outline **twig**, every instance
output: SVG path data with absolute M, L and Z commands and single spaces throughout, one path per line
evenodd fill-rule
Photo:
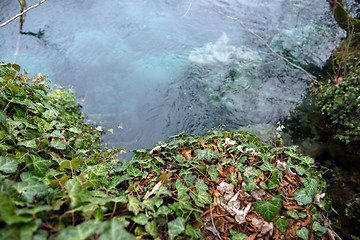
M 187 10 L 183 16 L 184 17 L 187 15 L 190 10 L 193 3 L 193 0 L 192 0 L 189 5 L 188 9 Z
M 220 234 L 216 228 L 213 218 L 212 211 L 212 204 L 210 204 L 210 216 L 211 220 L 214 230 L 214 231 L 216 234 L 219 240 L 220 239 L 221 240 L 222 239 L 220 235 Z
M 315 77 L 306 71 L 305 69 L 298 65 L 292 62 L 284 56 L 275 51 L 268 43 L 267 41 L 258 34 L 246 27 L 244 23 L 239 19 L 235 17 L 227 15 L 223 12 L 218 9 L 215 9 L 213 8 L 214 11 L 223 16 L 232 20 L 240 25 L 243 29 L 251 34 L 257 38 L 269 49 L 272 54 L 281 59 L 293 67 L 303 72 L 307 77 L 308 75 L 309 79 L 315 82 L 317 82 Z M 205 0 L 200 0 L 203 2 L 210 5 L 210 3 Z
M 23 15 L 32 9 L 37 7 L 46 2 L 48 0 L 41 0 L 41 1 L 34 5 L 30 7 L 18 14 L 13 17 L 2 24 L 1 23 L 0 28 L 4 27 L 5 26 L 16 19 L 17 18 Z

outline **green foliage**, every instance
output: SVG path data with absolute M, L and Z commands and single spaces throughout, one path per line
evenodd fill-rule
M 359 45 L 349 49 L 349 46 L 340 47 L 334 54 L 335 70 L 337 73 L 334 78 L 325 82 L 321 83 L 314 93 L 316 100 L 320 107 L 321 113 L 327 117 L 329 122 L 328 128 L 334 133 L 335 138 L 347 143 L 351 141 L 360 141 L 360 64 Z M 353 40 L 351 35 L 343 45 L 350 44 L 350 42 L 358 42 L 355 36 Z
M 355 221 L 360 222 L 360 196 L 358 193 L 354 198 L 348 201 L 347 200 L 346 207 L 346 216 L 352 220 Z
M 260 200 L 256 202 L 254 206 L 255 210 L 261 214 L 261 215 L 266 221 L 271 222 L 274 217 L 279 213 L 282 207 L 282 200 L 281 196 L 275 196 L 270 199 L 271 200 L 266 201 Z
M 273 223 L 279 238 L 295 232 L 304 239 L 305 235 L 315 238 L 323 237 L 323 216 L 327 213 L 314 203 L 314 195 L 325 191 L 326 186 L 311 158 L 299 155 L 294 147 L 282 147 L 276 148 L 260 143 L 259 139 L 245 132 L 227 132 L 211 131 L 203 136 L 189 136 L 182 134 L 173 137 L 172 141 L 157 148 L 135 150 L 133 159 L 124 162 L 117 158 L 122 149 L 102 149 L 100 141 L 101 128 L 86 124 L 72 92 L 60 89 L 51 89 L 42 75 L 32 79 L 20 73 L 20 66 L 11 64 L 1 64 L 0 69 L 0 185 L 0 239 L 119 239 L 210 239 L 219 234 L 222 238 L 244 239 L 255 231 L 260 232 L 259 226 L 267 221 Z M 312 208 L 311 221 L 305 221 L 304 212 Z M 305 230 L 290 228 L 303 224 Z M 279 161 L 286 165 L 285 169 L 277 167 Z M 300 211 L 290 213 L 286 206 Z M 295 219 L 302 224 L 292 224 Z M 220 188 L 226 185 L 229 189 Z

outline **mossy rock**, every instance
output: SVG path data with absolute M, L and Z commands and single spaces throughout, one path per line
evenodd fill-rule
M 167 143 L 161 143 L 152 149 L 135 150 L 133 159 L 125 162 L 116 157 L 121 149 L 102 149 L 100 143 L 101 128 L 86 124 L 72 93 L 58 89 L 54 91 L 48 88 L 40 75 L 32 84 L 26 75 L 20 74 L 19 65 L 2 64 L 0 80 L 1 85 L 0 98 L 0 141 L 2 149 L 0 159 L 0 202 L 4 209 L 0 213 L 0 239 L 203 239 L 267 239 L 271 238 L 286 239 L 330 239 L 326 233 L 332 233 L 326 218 L 330 204 L 325 194 L 326 184 L 312 158 L 299 154 L 295 147 L 274 147 L 262 143 L 250 133 L 232 131 L 228 132 L 212 131 L 202 136 L 189 136 L 182 134 L 175 136 Z

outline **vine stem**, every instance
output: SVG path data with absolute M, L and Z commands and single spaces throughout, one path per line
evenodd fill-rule
M 33 5 L 30 7 L 26 9 L 20 13 L 16 15 L 10 19 L 5 22 L 1 24 L 0 23 L 0 28 L 1 28 L 7 25 L 11 22 L 15 20 L 17 18 L 25 14 L 32 9 L 33 9 L 41 5 L 47 1 L 48 0 L 41 0 L 41 1 L 34 5 Z

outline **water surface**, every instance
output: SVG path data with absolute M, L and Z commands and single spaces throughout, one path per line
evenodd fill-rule
M 293 62 L 312 73 L 324 63 L 336 45 L 342 33 L 336 26 L 326 0 L 252 0 L 131 0 L 125 1 L 97 0 L 48 0 L 46 3 L 28 13 L 23 32 L 44 33 L 41 37 L 30 35 L 20 35 L 18 20 L 0 30 L 0 59 L 6 62 L 17 62 L 27 69 L 31 76 L 41 72 L 47 75 L 53 83 L 74 88 L 90 121 L 94 121 L 106 128 L 115 127 L 114 135 L 105 135 L 104 140 L 107 145 L 130 149 L 150 147 L 156 143 L 182 131 L 189 133 L 201 133 L 223 124 L 229 128 L 236 129 L 242 126 L 258 124 L 274 124 L 280 119 L 286 117 L 302 97 L 308 86 L 306 82 L 308 77 L 304 72 L 294 68 L 274 55 L 272 51 L 277 51 Z M 1 0 L 0 5 L 0 21 L 5 21 L 18 12 L 18 2 L 11 0 Z M 29 6 L 37 2 L 27 0 Z M 124 129 L 116 129 L 120 123 Z M 269 43 L 270 50 L 263 42 Z

